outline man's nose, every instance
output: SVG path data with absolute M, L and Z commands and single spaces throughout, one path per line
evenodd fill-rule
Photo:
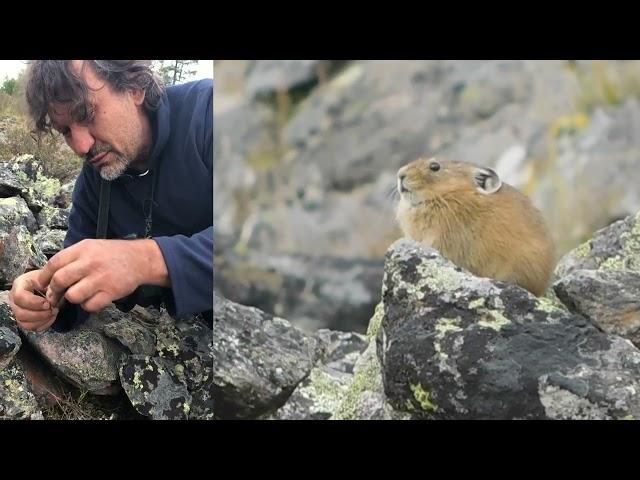
M 71 127 L 70 137 L 66 140 L 70 147 L 77 155 L 82 157 L 86 156 L 93 146 L 95 141 L 88 128 L 79 126 Z

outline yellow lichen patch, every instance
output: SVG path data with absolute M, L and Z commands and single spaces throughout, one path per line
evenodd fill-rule
M 410 384 L 410 388 L 416 401 L 417 401 L 423 410 L 429 412 L 435 412 L 438 407 L 430 399 L 430 393 L 423 388 L 421 384 Z
M 509 319 L 503 316 L 500 312 L 494 311 L 487 311 L 486 314 L 478 323 L 480 326 L 493 329 L 498 332 L 502 327 L 511 323 Z

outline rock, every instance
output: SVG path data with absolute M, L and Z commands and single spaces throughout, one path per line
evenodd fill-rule
M 19 335 L 16 321 L 10 308 L 8 302 L 8 292 L 4 291 L 0 293 L 0 370 L 4 369 L 11 361 L 21 347 L 22 342 Z
M 24 185 L 20 182 L 15 174 L 10 170 L 6 168 L 0 168 L 0 197 L 5 198 L 19 196 L 20 192 L 24 189 Z
M 317 341 L 291 325 L 286 320 L 266 314 L 254 308 L 241 306 L 215 294 L 213 350 L 213 395 L 215 414 L 217 418 L 256 418 L 274 411 L 283 405 L 300 382 L 308 376 L 319 355 Z
M 36 420 L 43 420 L 43 415 L 41 409 L 37 403 L 35 395 L 31 390 L 26 380 L 24 372 L 18 363 L 14 363 L 0 371 L 0 419 L 7 420 L 27 419 Z
M 384 317 L 377 337 L 377 354 L 382 367 L 386 397 L 395 409 L 406 411 L 419 418 L 456 419 L 522 419 L 637 418 L 640 413 L 640 398 L 636 393 L 640 387 L 640 352 L 627 340 L 602 332 L 583 317 L 552 306 L 548 300 L 537 298 L 515 285 L 472 276 L 440 256 L 439 252 L 402 239 L 394 244 L 387 254 L 383 289 Z
M 339 406 L 351 380 L 352 375 L 324 366 L 312 368 L 308 377 L 303 380 L 296 388 L 285 404 L 274 413 L 266 418 L 272 420 L 325 420 L 330 418 Z
M 66 230 L 68 227 L 68 223 L 70 211 L 70 207 L 65 209 L 53 207 L 49 205 L 45 205 L 39 212 L 36 217 L 41 228 L 44 227 L 51 229 L 59 229 Z
M 136 306 L 126 317 L 104 327 L 105 334 L 117 339 L 134 354 L 124 356 L 119 368 L 120 381 L 125 392 L 138 412 L 153 419 L 214 419 L 214 410 L 212 395 L 212 355 L 211 351 L 212 331 L 204 322 L 195 317 L 175 321 L 164 312 L 154 312 Z
M 57 207 L 61 209 L 67 209 L 71 207 L 72 201 L 72 196 L 75 185 L 75 181 L 69 182 L 61 186 L 58 192 L 53 199 L 53 206 Z
M 37 333 L 21 329 L 23 335 L 26 340 L 44 359 L 60 377 L 75 386 L 97 395 L 114 395 L 119 392 L 120 386 L 118 373 L 119 365 L 123 350 L 117 343 L 101 334 L 103 324 L 111 318 L 102 311 L 92 316 L 78 327 L 64 333 L 60 333 L 50 329 L 42 333 Z
M 554 278 L 558 280 L 578 270 L 598 270 L 609 271 L 626 269 L 640 271 L 640 211 L 595 232 L 592 238 L 566 254 L 559 262 L 555 270 Z
M 640 271 L 613 271 L 577 270 L 564 277 L 555 284 L 554 288 L 562 302 L 569 307 L 571 311 L 583 315 L 607 333 L 619 335 L 632 341 L 636 346 L 640 347 Z
M 24 226 L 28 229 L 30 233 L 34 233 L 37 229 L 37 223 L 35 218 L 24 199 L 20 197 L 12 197 L 8 198 L 0 198 L 0 232 L 7 232 L 13 227 Z
M 151 357 L 140 355 L 132 355 L 127 358 L 120 369 L 120 376 L 127 395 L 138 412 L 153 419 L 165 420 L 170 419 L 187 419 L 192 399 L 185 382 L 179 378 L 178 374 L 174 370 L 174 364 L 169 360 L 157 357 Z
M 356 362 L 369 343 L 365 336 L 350 332 L 342 332 L 323 329 L 318 331 L 314 335 L 321 345 L 322 353 L 317 365 L 312 369 L 308 377 L 303 380 L 296 388 L 285 404 L 272 415 L 267 416 L 268 419 L 306 420 L 316 420 L 329 419 L 338 409 L 341 404 L 353 377 L 353 367 Z
M 335 331 L 327 329 L 320 329 L 314 335 L 320 342 L 324 349 L 324 354 L 321 360 L 323 364 L 332 369 L 341 372 L 352 374 L 355 363 L 367 347 L 369 343 L 366 336 L 353 332 L 347 332 Z
M 38 230 L 33 236 L 33 243 L 48 259 L 63 249 L 64 244 L 64 240 L 66 236 L 66 230 L 55 229 L 51 229 L 44 227 Z
M 7 231 L 0 230 L 0 284 L 5 285 L 11 284 L 13 280 L 27 271 L 40 268 L 44 266 L 47 260 L 45 256 L 33 241 L 32 237 L 25 226 L 21 225 L 16 227 L 12 227 Z

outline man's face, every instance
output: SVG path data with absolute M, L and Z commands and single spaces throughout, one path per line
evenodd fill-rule
M 117 92 L 105 81 L 99 78 L 91 66 L 80 60 L 74 60 L 73 67 L 88 86 L 88 97 L 94 112 L 93 116 L 83 123 L 78 123 L 71 117 L 68 104 L 53 104 L 49 114 L 53 127 L 62 134 L 71 149 L 97 169 L 102 177 L 108 180 L 113 180 L 122 174 L 128 165 L 144 165 L 151 141 L 149 122 L 143 110 L 144 91 L 128 91 L 121 93 Z

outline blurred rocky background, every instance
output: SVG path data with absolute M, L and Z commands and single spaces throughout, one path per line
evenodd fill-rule
M 491 166 L 507 181 L 529 195 L 545 216 L 558 246 L 558 258 L 587 239 L 597 230 L 640 209 L 640 114 L 640 61 L 282 61 L 215 61 L 215 135 L 214 224 L 216 228 L 216 289 L 230 299 L 280 315 L 311 330 L 325 327 L 363 332 L 379 298 L 383 252 L 401 235 L 394 220 L 396 170 L 420 156 L 441 156 Z

